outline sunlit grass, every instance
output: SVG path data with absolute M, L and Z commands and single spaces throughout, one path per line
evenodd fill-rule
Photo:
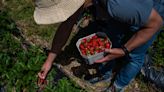
M 33 14 L 34 10 L 35 9 L 33 0 L 5 0 L 5 8 L 7 12 L 11 19 L 13 19 L 16 23 L 18 27 L 19 28 L 23 31 L 25 35 L 29 37 L 33 35 L 37 35 L 38 36 L 42 39 L 47 40 L 45 41 L 51 42 L 51 41 L 53 37 L 55 32 L 58 25 L 57 24 L 45 25 L 40 25 L 36 24 L 33 18 Z

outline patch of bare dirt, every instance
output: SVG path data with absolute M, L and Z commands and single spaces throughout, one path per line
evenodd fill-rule
M 16 23 L 19 30 L 24 30 L 22 32 L 24 36 L 25 39 L 29 42 L 33 44 L 42 48 L 50 48 L 51 47 L 51 43 L 49 40 L 49 42 L 46 40 L 37 35 L 33 34 L 34 35 L 28 35 L 29 30 L 28 30 L 30 25 L 29 24 L 24 22 L 25 21 L 17 21 L 17 23 Z
M 29 36 L 27 40 L 35 44 L 36 45 L 41 47 L 42 48 L 49 47 L 50 49 L 50 43 L 49 43 L 45 40 L 40 38 L 40 37 L 36 35 L 31 35 L 33 36 Z

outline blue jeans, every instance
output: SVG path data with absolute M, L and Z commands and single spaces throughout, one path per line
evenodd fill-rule
M 158 33 L 156 33 L 148 42 L 137 48 L 133 50 L 130 54 L 130 57 L 132 58 L 129 58 L 125 59 L 129 62 L 124 66 L 123 67 L 119 72 L 116 77 L 116 79 L 114 83 L 116 85 L 120 88 L 122 88 L 129 84 L 129 83 L 137 74 L 140 70 L 144 62 L 144 58 L 147 50 L 154 40 Z

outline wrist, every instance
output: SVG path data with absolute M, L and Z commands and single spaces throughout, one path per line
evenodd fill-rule
M 123 45 L 122 44 L 121 48 L 123 51 L 125 56 L 129 56 L 130 51 Z
M 46 62 L 51 63 L 52 64 L 57 55 L 56 53 L 49 52 L 48 57 L 47 56 Z

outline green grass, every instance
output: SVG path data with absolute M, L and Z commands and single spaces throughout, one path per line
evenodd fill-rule
M 33 35 L 36 35 L 49 42 L 52 39 L 58 25 L 59 24 L 47 25 L 37 25 L 34 20 L 33 18 L 33 14 L 34 10 L 35 9 L 33 0 L 5 0 L 5 6 L 4 8 L 9 12 L 7 12 L 11 19 L 13 19 L 16 23 L 19 29 L 20 28 L 24 33 L 24 34 L 28 36 L 29 37 Z

